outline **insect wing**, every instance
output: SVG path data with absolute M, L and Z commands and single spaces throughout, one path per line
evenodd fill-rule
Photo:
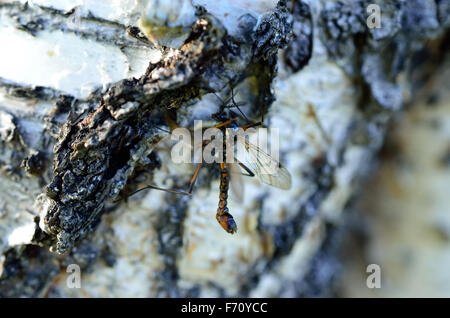
M 230 188 L 232 192 L 234 197 L 238 203 L 242 203 L 243 202 L 244 194 L 244 189 L 241 170 L 238 164 L 236 163 L 231 163 L 230 165 L 229 163 L 230 171 Z
M 291 186 L 291 176 L 287 169 L 282 166 L 281 163 L 255 145 L 247 141 L 243 136 L 237 136 L 237 143 L 244 147 L 238 147 L 236 159 L 249 166 L 262 182 L 275 187 L 283 189 L 289 189 Z

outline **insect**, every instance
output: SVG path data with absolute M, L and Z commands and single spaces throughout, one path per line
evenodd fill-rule
M 221 130 L 223 138 L 222 144 L 223 148 L 222 154 L 223 158 L 219 163 L 220 176 L 219 199 L 216 215 L 217 221 L 226 232 L 233 234 L 237 231 L 237 225 L 227 206 L 228 192 L 230 185 L 232 189 L 239 189 L 232 192 L 242 201 L 241 179 L 241 175 L 245 175 L 251 177 L 257 176 L 262 182 L 281 189 L 289 189 L 291 186 L 291 175 L 278 161 L 241 135 L 231 135 L 230 132 L 239 130 L 246 131 L 251 128 L 262 126 L 262 122 L 251 123 L 239 108 L 239 103 L 235 103 L 233 93 L 231 99 L 231 104 L 222 101 L 220 110 L 211 116 L 217 123 L 213 127 Z M 132 193 L 131 195 L 146 189 L 155 189 L 177 194 L 187 195 L 191 195 L 194 186 L 199 174 L 202 163 L 198 163 L 193 176 L 191 180 L 187 191 L 182 191 L 162 188 L 154 185 L 148 185 Z M 241 158 L 233 152 L 232 155 L 234 160 L 231 164 L 227 158 L 227 154 L 230 155 L 226 148 L 231 144 L 232 138 L 236 138 L 236 142 L 243 146 L 244 151 L 239 154 L 246 158 Z M 238 108 L 240 112 L 249 123 L 240 127 L 237 123 L 239 119 L 230 109 L 234 107 Z M 275 172 L 269 171 L 267 167 L 276 167 Z M 201 146 L 205 146 L 211 141 L 203 141 Z M 171 128 L 176 127 L 175 123 L 168 123 Z

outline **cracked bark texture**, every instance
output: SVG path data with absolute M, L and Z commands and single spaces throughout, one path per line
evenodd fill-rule
M 334 296 L 336 281 L 342 269 L 338 254 L 345 226 L 345 211 L 350 208 L 381 147 L 390 120 L 412 99 L 421 80 L 416 73 L 431 66 L 420 55 L 430 42 L 439 47 L 449 29 L 449 1 L 273 1 L 180 1 L 176 10 L 166 1 L 85 2 L 77 7 L 65 0 L 8 1 L 0 1 L 0 41 L 3 52 L 0 61 L 0 124 L 2 172 L 0 186 L 0 296 L 97 297 L 135 296 L 140 297 L 234 296 L 267 297 Z M 224 99 L 230 96 L 230 86 L 247 105 L 241 108 L 254 121 L 264 115 L 266 126 L 280 128 L 281 159 L 293 176 L 293 187 L 288 192 L 263 186 L 255 180 L 245 180 L 245 202 L 237 204 L 230 195 L 229 207 L 239 226 L 238 235 L 230 236 L 217 225 L 214 217 L 218 199 L 218 170 L 213 164 L 202 169 L 192 198 L 151 190 L 117 201 L 150 182 L 165 187 L 185 188 L 192 173 L 192 167 L 171 163 L 169 145 L 164 138 L 165 112 L 175 116 L 180 126 L 191 127 L 195 119 L 209 120 L 220 104 L 214 93 Z M 82 289 L 68 289 L 66 267 L 77 263 L 82 269 Z M 366 7 L 373 2 L 381 6 L 381 29 L 368 29 Z M 436 72 L 440 63 L 434 63 L 430 72 Z

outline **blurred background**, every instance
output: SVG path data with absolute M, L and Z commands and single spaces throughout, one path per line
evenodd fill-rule
M 345 245 L 343 254 L 344 268 L 340 289 L 340 296 L 348 297 L 450 297 L 450 275 L 447 269 L 450 258 L 450 198 L 448 191 L 450 184 L 450 88 L 450 62 L 445 52 L 437 72 L 430 77 L 418 91 L 415 99 L 407 105 L 405 111 L 394 118 L 381 151 L 377 168 L 364 186 L 360 197 L 351 216 L 350 227 L 353 233 Z M 361 281 L 366 281 L 368 275 L 364 270 L 364 264 L 380 264 L 382 275 L 381 288 L 367 289 Z

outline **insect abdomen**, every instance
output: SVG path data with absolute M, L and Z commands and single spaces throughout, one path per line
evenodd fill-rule
M 216 218 L 220 225 L 229 233 L 234 234 L 237 230 L 237 226 L 232 216 L 228 211 L 227 204 L 228 191 L 229 185 L 229 168 L 227 164 L 221 162 L 220 167 L 220 194 L 219 203 L 217 211 Z

